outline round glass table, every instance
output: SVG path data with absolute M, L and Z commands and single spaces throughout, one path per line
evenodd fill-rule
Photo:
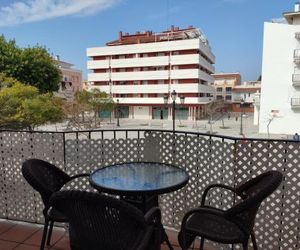
M 130 163 L 125 163 L 108 166 L 95 170 L 90 176 L 90 182 L 93 187 L 99 191 L 111 194 L 120 195 L 121 199 L 132 204 L 141 210 L 144 214 L 152 208 L 152 207 L 159 206 L 158 199 L 158 195 L 175 191 L 183 187 L 188 183 L 189 177 L 186 172 L 178 167 L 169 164 L 149 162 L 132 162 Z M 162 233 L 161 240 L 166 242 L 170 249 L 173 249 L 169 241 L 166 233 L 163 229 L 163 225 L 161 223 Z
M 188 174 L 183 169 L 169 164 L 145 162 L 134 162 L 132 163 L 126 163 L 113 165 L 98 169 L 90 175 L 90 182 L 93 187 L 102 192 L 106 192 L 111 194 L 124 195 L 157 195 L 175 191 L 186 185 L 189 179 Z

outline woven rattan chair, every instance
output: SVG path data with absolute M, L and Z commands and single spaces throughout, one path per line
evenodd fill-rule
M 45 218 L 45 221 L 42 239 L 40 249 L 44 249 L 45 245 L 46 238 L 47 236 L 47 245 L 50 245 L 51 236 L 54 222 L 67 222 L 67 218 L 60 213 L 54 209 L 50 209 L 49 202 L 50 198 L 52 194 L 58 191 L 68 182 L 76 178 L 80 177 L 89 176 L 89 174 L 81 174 L 73 176 L 70 176 L 55 166 L 45 161 L 37 159 L 30 159 L 25 161 L 22 165 L 22 173 L 27 182 L 37 191 L 39 192 L 42 198 L 44 205 L 43 213 Z M 48 232 L 49 223 L 51 225 Z
M 148 211 L 145 215 L 138 209 L 129 203 L 107 196 L 96 193 L 92 193 L 83 191 L 71 190 L 73 191 L 61 191 L 56 193 L 52 196 L 50 201 L 52 206 L 66 216 L 69 221 L 69 226 L 70 244 L 72 250 L 131 250 L 154 249 L 160 249 L 160 211 L 158 207 L 154 207 Z
M 251 235 L 254 250 L 256 250 L 257 246 L 253 230 L 256 214 L 262 201 L 278 188 L 282 180 L 282 174 L 277 171 L 269 171 L 258 176 L 250 180 L 236 188 L 229 187 L 221 184 L 216 184 L 208 186 L 203 193 L 201 206 L 186 213 L 183 219 L 180 232 L 178 236 L 178 240 L 181 247 L 186 250 L 192 243 L 197 235 L 201 237 L 200 249 L 203 250 L 204 239 L 208 239 L 217 242 L 227 244 L 242 244 L 244 250 L 248 250 L 248 241 Z M 241 198 L 234 206 L 227 210 L 222 210 L 205 205 L 205 200 L 208 193 L 211 188 L 222 188 L 230 190 L 237 196 Z

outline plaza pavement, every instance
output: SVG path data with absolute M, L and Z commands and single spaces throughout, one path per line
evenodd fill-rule
M 208 120 L 189 121 L 187 120 L 176 120 L 176 130 L 183 131 L 188 131 L 205 133 L 209 133 L 212 131 L 213 134 L 220 135 L 232 136 L 237 137 L 243 137 L 240 135 L 241 125 L 240 116 L 238 114 L 229 116 L 224 116 L 224 127 L 221 119 L 214 121 L 210 124 Z M 147 120 L 125 119 L 120 119 L 120 127 L 117 127 L 117 123 L 115 119 L 111 121 L 107 120 L 102 120 L 100 129 L 149 129 L 168 130 L 172 130 L 172 120 Z M 244 137 L 248 138 L 268 138 L 268 134 L 258 134 L 258 126 L 253 125 L 253 114 L 247 114 L 243 116 L 243 123 L 242 127 Z M 67 126 L 67 122 L 62 122 L 64 123 L 51 124 L 40 126 L 37 130 L 56 131 L 62 131 L 66 130 Z M 280 135 L 270 134 L 270 138 L 279 139 L 292 139 L 292 135 Z

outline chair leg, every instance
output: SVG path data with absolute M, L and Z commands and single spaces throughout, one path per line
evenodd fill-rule
M 50 245 L 53 228 L 54 222 L 52 219 L 50 222 L 50 225 L 47 238 L 47 246 L 49 246 Z
M 248 250 L 248 241 L 247 241 L 243 243 L 243 250 Z
M 200 244 L 200 250 L 203 250 L 204 248 L 203 249 L 204 245 L 204 239 L 205 238 L 201 237 Z
M 40 247 L 40 250 L 44 250 L 46 238 L 48 229 L 49 220 L 45 218 L 45 222 L 44 226 L 42 239 Z
M 174 250 L 168 238 L 164 241 L 167 243 L 167 244 L 170 250 Z
M 252 230 L 251 234 L 251 238 L 253 246 L 253 248 L 254 250 L 258 250 L 257 244 L 254 232 Z

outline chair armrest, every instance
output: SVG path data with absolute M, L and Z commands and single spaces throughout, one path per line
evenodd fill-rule
M 146 222 L 149 226 L 148 227 L 146 238 L 147 240 L 142 241 L 147 244 L 142 244 L 143 247 L 137 249 L 149 249 L 149 245 L 150 243 L 153 248 L 150 249 L 160 249 L 160 247 L 162 240 L 161 241 L 163 227 L 161 223 L 161 212 L 159 208 L 160 207 L 152 207 L 144 216 Z M 149 240 L 149 234 L 150 232 L 150 236 L 154 235 L 154 239 L 152 236 Z
M 91 175 L 88 173 L 81 173 L 83 174 L 78 174 L 70 177 L 70 181 L 71 180 L 81 177 L 88 177 Z
M 241 194 L 236 191 L 236 189 L 226 185 L 222 184 L 213 184 L 211 185 L 210 185 L 205 189 L 203 193 L 201 202 L 201 206 L 204 206 L 205 204 L 206 197 L 208 192 L 213 188 L 218 188 L 216 187 L 226 189 L 231 191 L 242 198 L 243 200 L 244 198 Z
M 145 219 L 147 224 L 149 224 L 153 223 L 153 221 L 160 223 L 161 223 L 161 212 L 159 208 L 160 207 L 154 207 L 152 208 L 148 211 L 147 212 L 144 216 Z

